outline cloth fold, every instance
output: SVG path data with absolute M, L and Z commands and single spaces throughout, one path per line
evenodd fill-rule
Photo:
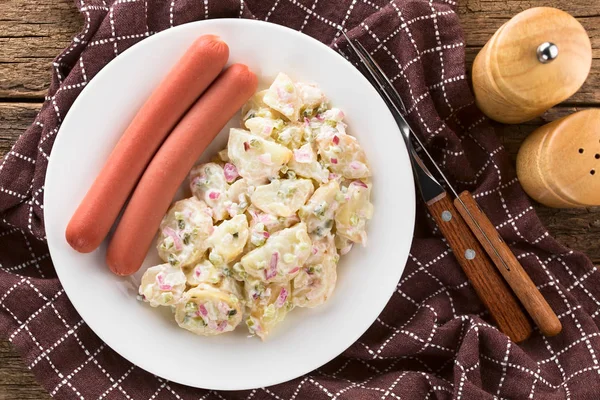
M 587 257 L 561 246 L 545 231 L 518 183 L 511 162 L 484 116 L 477 109 L 468 85 L 465 67 L 465 44 L 453 0 L 386 1 L 382 0 L 78 0 L 76 5 L 85 19 L 83 29 L 53 63 L 53 75 L 48 97 L 36 119 L 0 163 L 0 335 L 11 341 L 42 386 L 57 398 L 198 399 L 294 399 L 447 398 L 484 399 L 492 398 L 593 399 L 600 391 L 599 339 L 600 277 Z M 561 319 L 564 331 L 555 338 L 545 338 L 536 330 L 531 338 L 517 346 L 489 323 L 489 317 L 419 199 L 416 233 L 406 269 L 390 302 L 368 331 L 342 355 L 307 375 L 281 385 L 244 392 L 216 392 L 190 388 L 162 380 L 125 361 L 98 338 L 74 310 L 57 279 L 45 243 L 43 201 L 45 171 L 59 126 L 79 92 L 108 62 L 142 39 L 175 25 L 210 18 L 256 18 L 291 27 L 312 36 L 338 50 L 345 48 L 338 29 L 342 27 L 364 44 L 396 85 L 408 109 L 407 118 L 457 188 L 471 191 Z

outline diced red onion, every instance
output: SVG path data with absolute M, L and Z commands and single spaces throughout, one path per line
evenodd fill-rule
M 247 152 L 250 148 L 250 146 L 248 142 L 244 142 L 243 144 L 245 152 L 246 150 Z
M 277 266 L 279 258 L 279 254 L 278 252 L 274 252 L 271 257 L 270 264 L 268 269 L 265 269 L 265 279 L 267 280 L 271 279 L 277 275 Z
M 159 289 L 163 291 L 171 290 L 172 289 L 172 285 L 164 283 L 164 277 L 162 273 L 159 273 L 156 277 L 156 281 L 157 279 Z
M 226 321 L 222 321 L 218 323 L 216 327 L 216 330 L 220 332 L 224 331 L 227 325 L 227 323 Z
M 293 150 L 293 153 L 295 161 L 299 163 L 309 163 L 313 161 L 313 156 L 312 152 L 308 149 L 304 149 L 300 148 L 302 149 Z
M 278 252 L 274 252 L 272 255 L 270 262 L 270 267 L 274 269 L 278 267 L 277 266 L 279 259 L 279 254 Z
M 331 158 L 330 160 L 332 164 L 337 164 L 338 162 L 337 158 Z
M 352 161 L 349 165 L 351 169 L 356 170 L 362 169 L 363 165 L 361 162 L 356 161 Z
M 340 140 L 339 141 L 339 137 L 336 135 L 334 135 L 332 140 L 335 145 L 338 145 Z
M 225 178 L 228 183 L 232 183 L 239 175 L 238 171 L 235 165 L 231 163 L 226 163 L 224 166 L 224 172 Z
M 164 235 L 172 238 L 174 243 L 175 249 L 178 251 L 182 249 L 182 242 L 175 230 L 168 226 L 164 228 L 162 232 Z
M 209 194 L 209 199 L 214 200 L 220 199 L 219 198 L 221 194 L 217 191 L 211 191 Z
M 283 307 L 288 296 L 288 293 L 286 289 L 284 288 L 282 288 L 278 297 L 275 304 L 277 308 L 279 308 Z
M 199 312 L 201 315 L 206 317 L 208 314 L 208 312 L 204 304 L 201 304 L 198 308 Z
M 288 274 L 293 274 L 299 271 L 300 268 L 297 266 L 288 272 L 290 273 Z
M 368 188 L 368 187 L 363 181 L 359 180 L 356 180 L 351 183 L 353 184 L 363 188 Z

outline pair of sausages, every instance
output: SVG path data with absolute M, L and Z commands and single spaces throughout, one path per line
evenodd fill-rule
M 67 242 L 77 251 L 85 253 L 95 250 L 106 237 L 131 193 L 130 199 L 108 247 L 107 262 L 111 270 L 118 275 L 130 275 L 139 269 L 152 243 L 155 233 L 177 190 L 198 158 L 223 127 L 253 94 L 257 87 L 257 77 L 243 64 L 234 64 L 221 73 L 228 59 L 229 51 L 227 45 L 216 36 L 206 35 L 196 40 L 144 104 L 124 133 L 70 221 L 65 232 Z

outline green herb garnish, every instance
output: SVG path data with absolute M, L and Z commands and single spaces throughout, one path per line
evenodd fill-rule
M 169 264 L 171 264 L 173 266 L 177 266 L 179 264 L 179 260 L 172 254 L 169 254 L 168 259 Z

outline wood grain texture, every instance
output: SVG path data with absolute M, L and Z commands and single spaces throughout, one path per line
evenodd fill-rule
M 31 372 L 25 367 L 23 362 L 14 350 L 9 342 L 5 341 L 0 341 L 0 400 L 45 400 L 51 398 L 47 392 L 37 383 Z
M 537 0 L 510 0 L 506 1 L 484 0 L 464 0 L 459 2 L 459 15 L 465 35 L 467 65 L 471 65 L 479 51 L 496 31 L 506 22 L 516 14 L 529 8 L 542 6 L 555 7 L 565 11 L 576 17 L 587 32 L 592 45 L 592 66 L 587 79 L 580 90 L 562 104 L 569 105 L 600 105 L 600 92 L 596 89 L 600 87 L 600 2 L 585 0 L 553 0 L 549 1 Z M 470 66 L 466 73 L 471 74 Z
M 18 99 L 41 102 L 49 84 L 52 60 L 81 28 L 82 21 L 76 10 L 73 0 L 0 0 L 0 158 L 8 151 L 12 143 L 32 120 L 40 104 L 24 103 Z M 520 144 L 526 136 L 538 127 L 587 106 L 600 107 L 600 20 L 600 2 L 585 0 L 459 0 L 459 16 L 465 36 L 468 71 L 477 53 L 498 28 L 516 14 L 528 8 L 539 6 L 553 6 L 564 10 L 577 17 L 589 34 L 593 50 L 592 68 L 586 82 L 578 92 L 559 107 L 552 109 L 534 120 L 523 124 L 511 126 L 493 124 L 496 131 L 514 162 Z M 534 204 L 535 210 L 555 238 L 568 247 L 587 253 L 595 264 L 600 264 L 600 247 L 597 239 L 600 234 L 600 208 L 568 209 L 553 209 Z M 23 364 L 7 342 L 0 342 L 0 400 L 37 399 L 50 399 L 49 395 L 36 384 L 31 373 Z
M 31 123 L 42 105 L 39 103 L 0 103 L 0 157 L 7 153 L 18 137 Z
M 472 195 L 467 191 L 463 191 L 453 203 L 465 221 L 500 273 L 543 334 L 547 336 L 556 336 L 562 329 L 561 323 L 552 309 L 503 239 L 488 218 L 479 207 Z
M 489 117 L 500 122 L 515 124 L 524 122 L 542 114 L 550 108 L 572 96 L 586 80 L 591 67 L 592 55 L 590 39 L 579 21 L 566 12 L 550 7 L 535 7 L 519 13 L 498 29 L 475 58 L 472 70 L 472 83 L 478 107 Z M 540 62 L 535 55 L 538 45 L 549 42 L 557 46 L 558 52 L 557 58 L 547 63 Z
M 540 127 L 527 137 L 520 147 L 516 165 L 517 174 L 524 189 L 535 200 L 549 207 L 568 208 L 600 205 L 600 144 L 598 138 L 598 126 L 600 126 L 600 108 L 579 111 Z
M 500 330 L 510 337 L 512 341 L 518 343 L 528 338 L 532 331 L 532 327 L 514 295 L 486 253 L 453 204 L 452 200 L 449 196 L 445 195 L 426 204 L 428 208 L 462 268 L 479 297 L 491 314 Z
M 43 98 L 49 86 L 53 58 L 57 56 L 69 43 L 75 33 L 81 29 L 82 20 L 77 11 L 72 0 L 0 0 L 0 98 Z

